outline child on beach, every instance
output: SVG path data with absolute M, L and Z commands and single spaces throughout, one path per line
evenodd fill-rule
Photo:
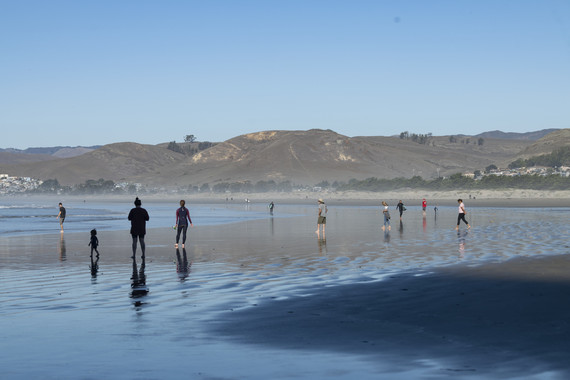
M 382 226 L 382 230 L 385 231 L 387 227 L 388 232 L 389 231 L 391 230 L 390 221 L 391 216 L 390 215 L 387 202 L 383 201 L 382 200 L 382 204 L 384 207 L 383 211 L 384 221 L 384 225 Z
M 91 231 L 91 235 L 90 242 L 87 246 L 91 246 L 91 258 L 93 255 L 93 251 L 94 251 L 98 254 L 95 256 L 99 257 L 99 253 L 97 249 L 99 242 L 97 237 L 97 233 L 96 229 L 92 229 Z

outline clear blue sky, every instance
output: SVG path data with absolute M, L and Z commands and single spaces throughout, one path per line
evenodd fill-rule
M 103 0 L 67 1 L 0 0 L 0 148 L 19 148 L 61 145 L 91 145 L 127 141 L 152 144 L 183 140 L 184 135 L 193 134 L 201 141 L 222 141 L 241 134 L 272 129 L 330 129 L 349 136 L 393 135 L 405 131 L 438 135 L 473 134 L 491 130 L 520 132 L 570 127 L 570 0 L 381 1 L 287 0 L 242 1 Z

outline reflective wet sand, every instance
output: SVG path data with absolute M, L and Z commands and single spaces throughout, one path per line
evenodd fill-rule
M 471 208 L 467 217 L 473 228 L 455 231 L 456 207 L 440 207 L 437 214 L 431 208 L 424 217 L 418 207 L 408 207 L 401 224 L 394 209 L 389 233 L 381 231 L 382 217 L 378 207 L 347 207 L 330 204 L 325 239 L 316 235 L 315 207 L 286 205 L 278 207 L 274 218 L 190 229 L 186 249 L 175 250 L 173 229 L 150 229 L 147 235 L 147 254 L 143 264 L 139 253 L 133 262 L 128 231 L 100 231 L 99 260 L 89 258 L 89 234 L 53 234 L 0 239 L 0 292 L 2 328 L 0 363 L 7 378 L 242 378 L 252 379 L 283 378 L 416 378 L 420 377 L 519 378 L 565 378 L 569 373 L 565 358 L 570 350 L 568 297 L 570 290 L 568 228 L 568 209 Z

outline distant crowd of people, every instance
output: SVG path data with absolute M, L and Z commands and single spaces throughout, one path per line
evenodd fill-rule
M 138 245 L 140 245 L 141 253 L 141 257 L 145 259 L 145 248 L 146 222 L 149 221 L 149 215 L 146 209 L 142 208 L 142 202 L 137 196 L 134 202 L 135 207 L 131 209 L 128 215 L 128 219 L 131 223 L 130 233 L 132 238 L 132 258 L 135 258 Z M 175 218 L 175 225 L 172 227 L 176 230 L 175 247 L 177 250 L 182 236 L 182 247 L 184 250 L 186 242 L 188 226 L 193 227 L 193 223 L 188 209 L 185 200 L 179 200 L 180 207 L 176 209 Z M 315 232 L 319 238 L 325 239 L 326 227 L 328 208 L 324 200 L 321 197 L 317 202 L 318 206 L 317 211 L 317 228 Z M 458 211 L 457 224 L 455 229 L 458 230 L 462 221 L 466 225 L 468 229 L 471 227 L 466 218 L 467 213 L 462 199 L 458 199 Z M 390 223 L 391 217 L 389 210 L 389 206 L 386 201 L 382 201 L 383 224 L 380 228 L 384 231 L 390 231 L 391 227 Z M 96 252 L 96 257 L 99 258 L 99 252 L 98 250 L 99 242 L 96 229 L 92 229 L 90 233 L 91 237 L 88 246 L 91 246 L 91 258 Z M 58 217 L 61 232 L 63 233 L 63 226 L 66 216 L 66 209 L 60 201 Z M 399 214 L 400 221 L 402 220 L 406 207 L 401 199 L 395 207 Z M 425 217 L 427 206 L 427 202 L 424 197 L 421 203 L 422 212 Z M 275 205 L 273 201 L 268 206 L 271 215 L 273 215 Z M 438 209 L 436 205 L 433 212 L 437 213 Z

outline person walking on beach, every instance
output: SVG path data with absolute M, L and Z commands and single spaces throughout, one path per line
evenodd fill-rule
M 146 233 L 146 223 L 149 219 L 149 215 L 147 211 L 141 207 L 142 203 L 140 199 L 137 196 L 134 202 L 135 208 L 132 208 L 129 213 L 128 218 L 131 222 L 131 228 L 130 232 L 132 237 L 132 251 L 133 253 L 132 258 L 134 258 L 136 253 L 137 245 L 137 238 L 140 243 L 142 254 L 142 258 L 146 257 L 145 256 L 145 246 L 144 237 Z
M 319 237 L 320 235 L 320 226 L 322 226 L 323 240 L 325 237 L 326 217 L 328 210 L 328 209 L 323 199 L 318 199 L 318 212 L 317 229 L 315 232 Z
M 390 221 L 391 215 L 390 217 L 389 208 L 387 202 L 383 201 L 382 200 L 382 205 L 384 206 L 383 210 L 384 222 L 382 229 L 383 231 L 387 230 L 389 231 L 391 230 Z
M 423 198 L 422 201 L 422 212 L 425 217 L 427 205 L 427 202 L 425 198 Z
M 90 233 L 91 233 L 90 244 L 89 242 L 88 246 L 91 246 L 91 258 L 93 255 L 93 251 L 97 252 L 96 253 L 96 256 L 99 257 L 99 253 L 97 249 L 99 242 L 97 237 L 97 233 L 96 229 L 92 229 Z
M 59 212 L 57 216 L 57 217 L 59 220 L 61 232 L 63 233 L 63 225 L 66 215 L 66 210 L 63 206 L 61 202 L 59 204 Z
M 271 215 L 273 215 L 274 203 L 272 200 L 268 206 L 269 210 Z
M 458 212 L 457 225 L 455 229 L 456 230 L 460 229 L 459 228 L 460 222 L 462 221 L 466 224 L 468 229 L 471 227 L 465 218 L 466 213 L 464 204 L 462 199 L 457 199 L 459 205 L 458 210 Z
M 178 248 L 179 241 L 181 232 L 182 232 L 182 248 L 184 248 L 187 235 L 188 224 L 193 227 L 193 225 L 190 217 L 189 210 L 185 206 L 185 200 L 180 200 L 180 207 L 176 211 L 176 226 L 175 226 L 177 230 L 175 248 Z
M 399 200 L 399 202 L 396 207 L 397 210 L 398 208 L 400 219 L 401 221 L 403 213 L 406 209 L 402 201 L 403 200 Z

